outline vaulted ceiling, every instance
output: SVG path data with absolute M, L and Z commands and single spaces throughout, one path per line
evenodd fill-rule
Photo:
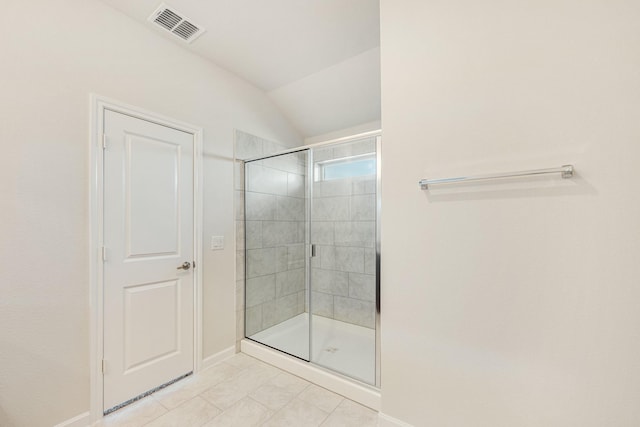
M 102 0 L 107 3 L 165 37 L 243 78 L 265 91 L 303 136 L 310 137 L 380 120 L 379 15 L 379 0 L 168 0 L 165 4 L 207 31 L 191 43 L 187 43 L 147 20 L 162 2 L 158 0 Z

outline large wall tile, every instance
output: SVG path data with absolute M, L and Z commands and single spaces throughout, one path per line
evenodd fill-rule
M 289 173 L 287 177 L 287 195 L 291 197 L 304 198 L 306 193 L 305 188 L 305 180 L 304 175 L 300 174 Z
M 347 272 L 364 273 L 364 249 L 355 247 L 335 247 L 335 265 L 337 270 Z
M 375 276 L 371 275 L 354 273 L 349 273 L 349 297 L 351 298 L 374 302 L 376 294 L 375 283 Z
M 271 300 L 267 301 L 262 305 L 263 312 L 262 310 L 262 330 L 266 329 L 279 323 L 279 319 L 278 314 L 276 311 L 276 303 L 275 298 Z
M 341 271 L 334 271 L 333 293 L 334 295 L 343 296 L 348 296 L 349 290 L 348 291 L 349 281 L 349 273 Z
M 246 198 L 246 216 L 247 220 L 263 220 L 267 221 L 271 220 L 275 220 L 276 212 L 276 196 L 272 195 L 252 192 L 247 192 L 245 196 Z
M 246 175 L 246 191 L 280 195 L 287 195 L 288 176 L 287 172 L 252 163 L 248 163 L 245 165 Z
M 246 307 L 252 307 L 266 302 L 271 301 L 275 298 L 275 274 L 246 279 Z
M 359 177 L 353 179 L 352 194 L 356 195 L 369 194 L 376 194 L 376 188 L 377 182 L 375 177 Z
M 263 247 L 272 247 L 289 244 L 297 243 L 301 243 L 299 236 L 298 223 L 290 221 L 265 221 L 262 226 L 263 238 Z
M 292 173 L 298 173 L 299 169 L 299 159 L 293 154 L 286 154 L 268 158 L 263 160 L 263 165 L 270 168 Z
M 320 198 L 338 196 L 350 196 L 352 193 L 352 183 L 351 179 L 335 179 L 337 180 L 318 181 L 314 183 L 314 189 L 313 198 Z
M 304 199 L 291 197 L 277 196 L 277 201 L 276 220 L 301 221 L 306 221 L 306 204 Z
M 335 296 L 334 299 L 334 318 L 346 322 L 370 328 L 375 328 L 375 307 L 374 303 L 345 297 Z
M 304 242 L 299 244 L 295 244 L 287 245 L 287 269 L 290 270 L 297 269 L 305 267 L 306 253 L 305 246 Z
M 326 293 L 329 294 L 333 294 L 333 284 L 335 275 L 333 270 L 328 270 L 317 268 L 312 268 L 311 275 L 311 288 L 313 291 Z
M 370 194 L 368 195 L 358 195 L 351 198 L 351 219 L 355 221 L 360 221 L 364 220 L 375 221 L 376 217 L 376 199 L 374 194 Z
M 335 223 L 332 221 L 312 221 L 311 226 L 311 234 L 310 238 L 311 242 L 315 244 L 328 245 L 334 245 L 334 229 Z
M 245 228 L 243 234 L 246 236 L 244 244 L 246 244 L 246 249 L 255 249 L 262 248 L 262 221 L 248 221 L 248 219 L 245 223 Z
M 276 273 L 276 297 L 280 297 L 298 292 L 305 289 L 305 268 Z
M 311 305 L 313 314 L 331 318 L 334 316 L 334 312 L 333 295 L 320 292 L 315 292 L 313 290 L 311 294 L 312 298 Z
M 276 314 L 277 322 L 279 323 L 294 317 L 300 313 L 298 310 L 298 297 L 297 292 L 293 294 L 287 295 L 282 297 L 276 298 Z
M 281 272 L 289 270 L 288 253 L 288 247 L 283 245 L 276 247 L 276 272 Z
M 317 221 L 347 221 L 351 219 L 350 214 L 350 205 L 351 197 L 345 196 L 341 197 L 318 198 L 313 200 L 312 215 L 312 220 Z
M 347 221 L 345 222 L 335 222 L 335 245 L 340 246 L 375 247 L 376 227 L 375 221 Z
M 319 267 L 330 270 L 336 269 L 336 246 L 316 245 L 316 252 L 318 258 L 319 256 L 320 263 Z
M 262 249 L 254 249 L 246 251 L 246 278 L 253 278 L 258 276 L 262 276 L 275 273 L 276 269 L 275 256 L 276 252 L 275 248 L 266 248 Z

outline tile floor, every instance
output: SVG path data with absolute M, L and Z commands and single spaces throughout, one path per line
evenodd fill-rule
M 240 427 L 262 426 L 267 427 L 369 427 L 378 426 L 377 412 L 249 356 L 240 353 L 227 360 L 206 369 L 103 418 L 99 427 L 135 427 L 139 426 L 158 427 L 217 427 L 221 426 Z

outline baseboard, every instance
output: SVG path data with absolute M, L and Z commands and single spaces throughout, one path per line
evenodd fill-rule
M 283 353 L 255 342 L 246 339 L 241 341 L 242 352 L 254 357 L 267 363 L 289 372 L 306 380 L 357 402 L 374 410 L 379 411 L 381 398 L 379 389 L 357 382 Z
M 201 369 L 205 369 L 227 359 L 233 356 L 236 352 L 236 346 L 234 345 L 230 347 L 217 353 L 207 357 L 203 359 L 201 365 Z
M 90 416 L 90 412 L 86 412 L 67 420 L 55 425 L 54 427 L 86 427 L 91 425 Z
M 378 415 L 379 419 L 378 427 L 414 427 L 410 424 L 406 423 L 402 421 L 380 412 Z

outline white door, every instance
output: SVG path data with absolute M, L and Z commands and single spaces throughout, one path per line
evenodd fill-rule
M 194 248 L 194 175 L 193 171 L 194 135 L 168 127 L 115 112 L 106 110 L 104 120 L 105 143 L 104 160 L 104 410 L 109 409 L 193 370 L 194 326 L 193 321 L 195 276 L 193 272 Z

